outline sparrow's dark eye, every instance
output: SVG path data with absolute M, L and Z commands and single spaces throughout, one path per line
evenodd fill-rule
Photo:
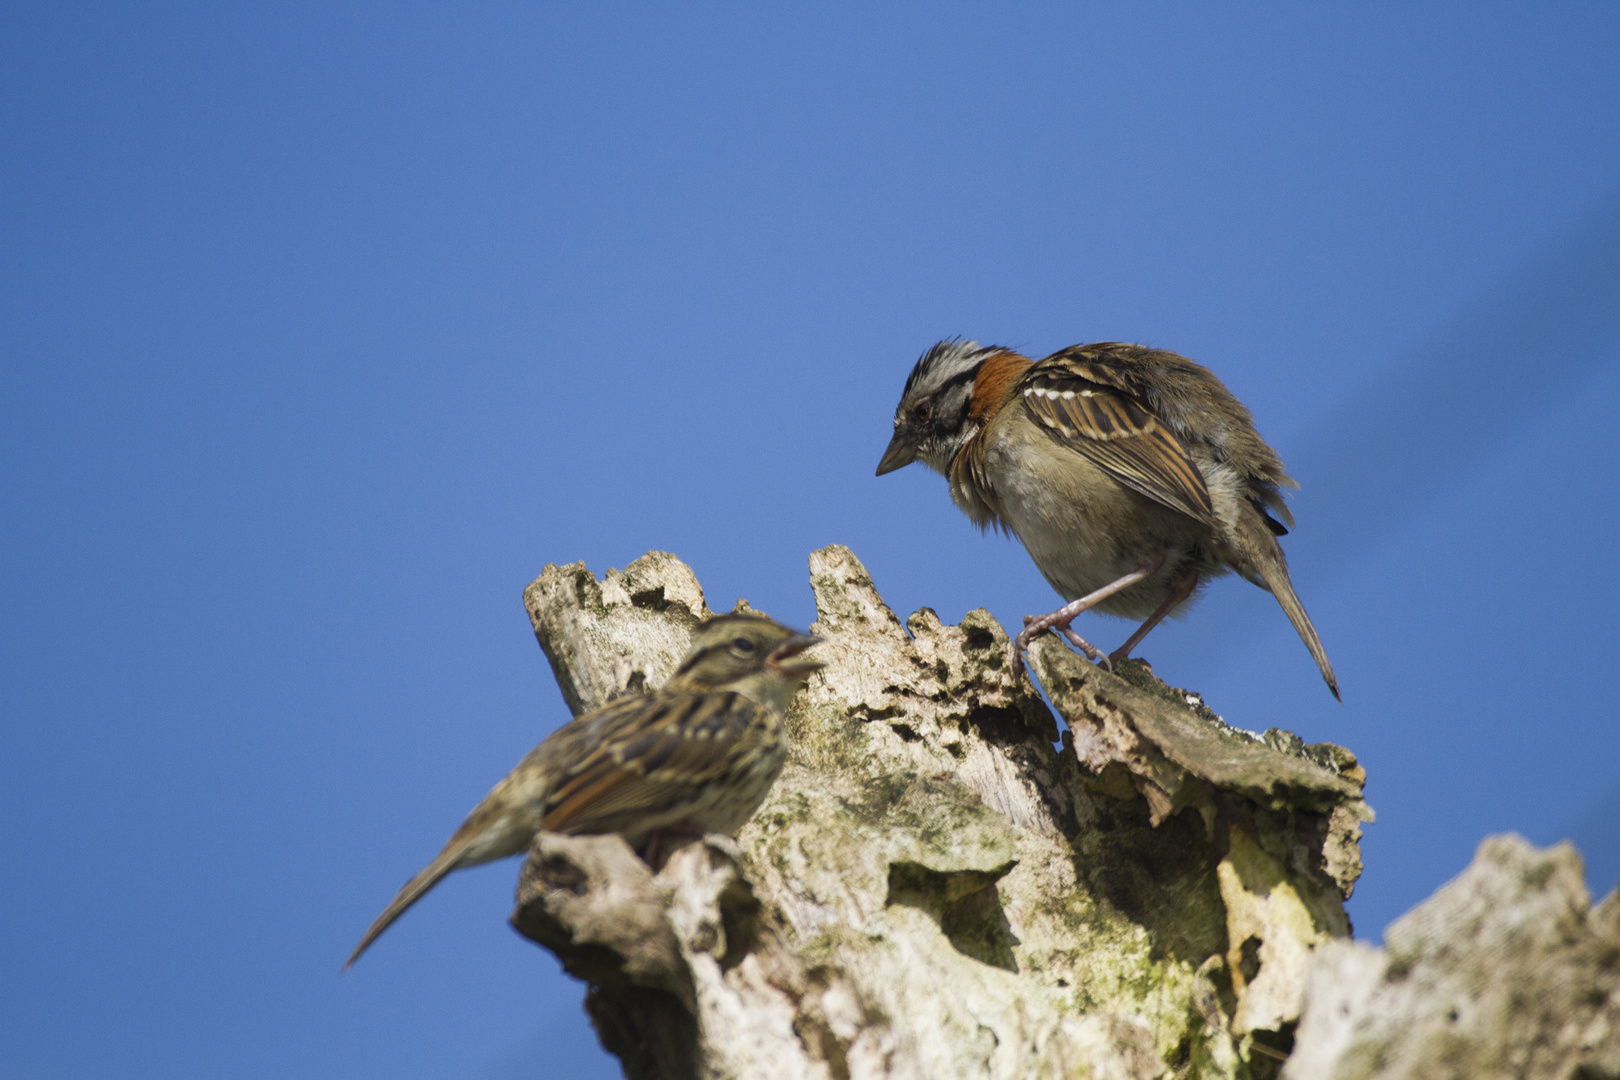
M 932 410 L 931 402 L 926 400 L 917 404 L 914 409 L 914 414 L 917 419 L 922 421 L 926 421 L 930 418 Z
M 752 653 L 756 647 L 754 642 L 747 638 L 743 637 L 733 639 L 732 646 L 737 652 L 748 654 Z

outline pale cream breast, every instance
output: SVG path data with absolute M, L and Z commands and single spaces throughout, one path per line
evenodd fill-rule
M 1049 438 L 1015 408 L 1008 408 L 985 433 L 978 471 L 990 490 L 986 501 L 996 505 L 1005 523 L 1019 536 L 1040 571 L 1056 591 L 1069 600 L 1083 596 L 1137 569 L 1146 553 L 1163 553 L 1164 563 L 1155 575 L 1099 604 L 1096 610 L 1140 619 L 1152 613 L 1192 562 L 1198 563 L 1201 576 L 1219 572 L 1199 550 L 1196 534 L 1204 530 L 1189 518 L 1124 486 L 1083 455 Z

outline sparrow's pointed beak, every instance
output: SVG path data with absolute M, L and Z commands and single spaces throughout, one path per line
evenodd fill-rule
M 805 634 L 795 634 L 780 645 L 769 657 L 768 664 L 777 671 L 794 678 L 806 679 L 816 671 L 825 667 L 824 663 L 801 655 L 805 649 L 823 640 L 822 636 Z
M 917 459 L 918 447 L 901 433 L 897 432 L 884 453 L 878 465 L 875 475 L 881 476 L 906 466 Z

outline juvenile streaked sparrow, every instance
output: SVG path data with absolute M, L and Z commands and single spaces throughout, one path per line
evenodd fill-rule
M 369 928 L 344 966 L 347 970 L 382 932 L 450 872 L 522 853 L 540 830 L 571 834 L 620 834 L 645 858 L 656 862 L 659 845 L 712 832 L 734 834 L 754 813 L 778 775 L 788 754 L 782 716 L 791 697 L 822 664 L 800 654 L 820 638 L 797 633 L 755 613 L 712 617 L 697 628 L 690 650 L 672 677 L 657 691 L 621 698 L 565 724 L 536 747 L 485 797 L 427 867 L 410 880 Z
M 1124 659 L 1165 616 L 1180 613 L 1203 583 L 1232 570 L 1273 594 L 1310 652 L 1335 698 L 1340 695 L 1330 661 L 1291 583 L 1278 540 L 1294 522 L 1278 489 L 1297 486 L 1253 426 L 1251 414 L 1209 370 L 1176 353 L 1112 341 L 1066 348 L 1037 362 L 1005 348 L 952 339 L 929 348 L 911 371 L 895 414 L 893 437 L 876 470 L 880 476 L 919 459 L 948 479 L 953 500 L 979 527 L 995 526 L 1019 537 L 1046 580 L 1070 603 L 1046 615 L 1029 619 L 1014 643 L 1019 658 L 1035 634 L 1056 628 L 1088 656 L 1105 665 Z M 1080 612 L 1090 609 L 1145 620 L 1124 644 L 1106 657 L 1068 626 Z

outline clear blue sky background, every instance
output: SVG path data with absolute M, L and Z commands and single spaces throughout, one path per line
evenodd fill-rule
M 902 613 L 929 604 L 951 621 L 982 604 L 1008 625 L 1054 601 L 1017 543 L 976 533 L 922 468 L 872 477 L 908 366 L 937 337 L 964 334 L 1036 353 L 1106 337 L 1171 347 L 1211 365 L 1248 404 L 1301 483 L 1293 575 L 1338 667 L 1347 704 L 1336 706 L 1269 596 L 1229 578 L 1190 619 L 1155 633 L 1142 653 L 1241 727 L 1282 726 L 1359 752 L 1377 812 L 1352 913 L 1367 938 L 1463 867 L 1480 837 L 1501 829 L 1582 844 L 1597 891 L 1620 879 L 1614 444 L 1620 394 L 1620 11 L 1616 5 L 966 5 L 7 5 L 0 17 L 0 613 L 0 814 L 0 1072 L 29 1078 L 616 1076 L 580 1011 L 581 988 L 505 926 L 516 862 L 454 876 L 343 978 L 336 972 L 361 930 L 499 776 L 566 715 L 519 599 L 545 563 L 584 560 L 598 573 L 658 547 L 688 559 L 720 608 L 740 597 L 801 625 L 813 618 L 805 555 L 830 541 L 851 544 Z M 1129 626 L 1095 618 L 1086 632 L 1116 644 Z

